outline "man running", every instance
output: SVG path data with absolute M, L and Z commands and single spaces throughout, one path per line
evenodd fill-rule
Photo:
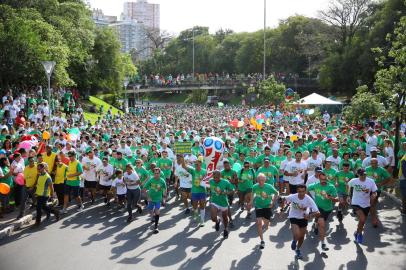
M 221 172 L 221 177 L 227 180 L 236 187 L 237 187 L 238 181 L 237 173 L 233 170 L 232 169 L 229 160 L 224 160 L 223 164 L 224 168 Z M 229 205 L 228 207 L 229 227 L 231 228 L 235 227 L 234 226 L 232 218 L 231 207 L 233 203 L 234 195 L 234 193 L 233 193 L 229 195 L 228 196 Z
M 244 205 L 247 204 L 246 206 L 247 214 L 246 218 L 248 219 L 252 216 L 251 215 L 250 211 L 251 209 L 248 204 L 251 201 L 252 193 L 253 182 L 255 178 L 255 173 L 254 169 L 250 168 L 250 164 L 248 161 L 244 161 L 244 165 L 243 169 L 239 172 L 238 179 L 238 187 L 239 203 L 241 207 L 241 211 L 244 211 Z
M 341 223 L 344 217 L 343 212 L 347 207 L 347 199 L 348 195 L 347 190 L 347 183 L 356 176 L 354 174 L 350 169 L 350 163 L 344 163 L 342 164 L 342 166 L 343 170 L 338 172 L 336 175 L 335 179 L 336 183 L 335 184 L 337 191 L 339 199 L 339 202 L 337 214 L 338 221 Z
M 321 243 L 321 250 L 322 254 L 329 250 L 325 241 L 326 223 L 328 223 L 328 219 L 334 207 L 334 203 L 338 201 L 336 189 L 334 185 L 328 182 L 325 174 L 322 170 L 319 174 L 319 183 L 314 183 L 309 186 L 308 191 L 314 191 L 315 198 L 315 202 L 319 210 L 320 214 L 316 219 L 317 224 L 314 230 L 315 234 L 319 234 L 319 238 Z
M 221 173 L 218 169 L 213 172 L 213 179 L 209 180 L 210 185 L 211 195 L 210 199 L 211 205 L 211 218 L 214 223 L 215 221 L 215 230 L 219 232 L 220 225 L 220 221 L 217 216 L 220 213 L 223 220 L 224 226 L 223 238 L 227 239 L 229 234 L 228 229 L 228 195 L 234 193 L 234 186 L 230 182 L 226 180 L 221 178 Z
M 364 169 L 357 170 L 358 178 L 354 178 L 348 182 L 347 191 L 349 191 L 352 187 L 352 193 L 351 204 L 356 213 L 358 220 L 358 224 L 356 232 L 354 233 L 355 241 L 360 244 L 363 242 L 363 232 L 366 219 L 370 210 L 371 200 L 375 200 L 377 197 L 377 187 L 373 179 L 368 178 Z
M 182 167 L 182 161 L 184 161 L 184 158 L 182 154 L 177 154 L 177 159 L 175 165 L 175 169 L 174 173 L 175 177 L 175 187 L 180 187 L 181 194 L 181 198 L 183 202 L 185 209 L 185 214 L 190 214 L 189 201 L 191 198 L 192 179 L 192 175 L 187 170 Z
M 155 168 L 153 177 L 145 183 L 144 188 L 147 192 L 148 204 L 148 209 L 154 213 L 154 229 L 153 233 L 155 234 L 159 233 L 158 226 L 160 214 L 161 201 L 166 194 L 167 189 L 166 182 L 161 176 L 161 171 L 159 168 Z
M 269 225 L 272 214 L 272 209 L 276 200 L 278 196 L 278 192 L 277 191 L 272 184 L 266 183 L 267 177 L 263 173 L 259 173 L 257 177 L 257 181 L 258 183 L 253 186 L 253 195 L 250 202 L 250 206 L 254 205 L 255 209 L 257 229 L 260 240 L 260 249 L 264 249 L 265 243 L 263 237 L 263 230 L 267 230 Z
M 306 194 L 306 185 L 297 185 L 297 193 L 287 196 L 283 196 L 282 199 L 287 201 L 291 203 L 288 217 L 290 221 L 293 238 L 291 245 L 291 249 L 295 251 L 296 254 L 295 259 L 303 259 L 300 249 L 303 243 L 305 235 L 307 231 L 308 220 L 315 216 L 319 216 L 319 211 L 315 203 L 310 196 Z

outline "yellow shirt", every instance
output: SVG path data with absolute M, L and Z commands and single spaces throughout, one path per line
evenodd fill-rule
M 61 166 L 56 165 L 56 173 L 54 183 L 57 184 L 63 184 L 65 180 L 66 174 L 66 173 L 68 166 L 64 164 L 59 165 Z
M 40 175 L 38 177 L 36 188 L 36 195 L 39 196 L 49 197 L 50 193 L 49 184 L 51 183 L 52 185 L 52 180 L 49 174 L 48 173 L 44 173 L 46 174 Z
M 49 157 L 46 152 L 42 154 L 43 160 L 43 162 L 47 163 L 48 167 L 48 172 L 52 172 L 54 168 L 56 156 L 56 153 L 53 153 L 53 151 Z
M 38 172 L 36 163 L 33 167 L 27 166 L 25 168 L 23 172 L 25 180 L 25 183 L 26 187 L 30 188 L 34 186 L 35 182 L 37 180 Z
M 77 160 L 73 161 L 70 161 L 66 172 L 66 184 L 70 186 L 79 186 L 80 184 L 80 176 L 68 177 L 68 175 L 73 174 L 82 173 L 83 171 L 83 169 L 81 163 Z

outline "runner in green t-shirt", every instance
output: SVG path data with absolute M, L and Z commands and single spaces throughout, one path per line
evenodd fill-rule
M 243 169 L 238 173 L 237 172 L 238 178 L 238 188 L 239 204 L 241 208 L 242 212 L 244 209 L 244 204 L 248 204 L 246 206 L 247 214 L 247 218 L 250 218 L 251 214 L 250 212 L 250 208 L 248 205 L 251 199 L 252 193 L 253 182 L 255 179 L 255 173 L 254 169 L 250 168 L 250 164 L 247 160 L 246 162 L 245 160 Z
M 272 214 L 272 209 L 276 200 L 278 196 L 278 192 L 273 185 L 265 183 L 267 178 L 265 174 L 259 173 L 257 176 L 257 181 L 258 183 L 253 186 L 253 195 L 249 204 L 254 206 L 256 215 L 256 221 L 258 233 L 260 240 L 260 249 L 264 248 L 265 243 L 263 239 L 263 227 L 265 224 L 265 230 L 268 228 Z
M 147 192 L 148 202 L 148 209 L 154 213 L 154 234 L 158 233 L 158 225 L 160 213 L 161 202 L 166 194 L 167 188 L 165 180 L 161 176 L 161 170 L 158 168 L 154 168 L 154 176 L 149 180 L 145 183 L 144 188 Z
M 173 166 L 172 159 L 171 161 L 168 157 L 168 154 L 166 150 L 163 150 L 162 153 L 162 157 L 157 161 L 157 165 L 161 170 L 164 174 L 167 182 L 169 181 L 172 171 L 172 164 Z
M 220 211 L 224 224 L 224 230 L 223 235 L 225 239 L 228 238 L 228 205 L 229 207 L 228 200 L 228 195 L 234 192 L 234 186 L 228 181 L 224 179 L 221 179 L 221 172 L 217 170 L 213 172 L 213 179 L 209 180 L 211 195 L 210 201 L 211 203 L 211 218 L 214 223 L 215 221 L 215 227 L 216 231 L 219 231 L 220 220 L 218 220 L 217 216 Z
M 230 162 L 228 160 L 224 160 L 223 162 L 224 168 L 221 172 L 221 176 L 222 178 L 227 180 L 232 184 L 233 184 L 235 188 L 237 188 L 238 180 L 237 173 L 233 170 L 232 170 Z M 233 192 L 232 194 L 228 195 L 229 207 L 228 207 L 229 227 L 232 228 L 234 227 L 231 211 L 231 205 L 233 204 L 234 194 Z
M 335 178 L 337 171 L 334 169 L 332 167 L 331 161 L 327 161 L 326 159 L 325 164 L 325 168 L 323 170 L 327 178 L 327 181 L 332 184 L 334 185 L 335 183 Z
M 379 197 L 382 191 L 382 188 L 392 180 L 391 176 L 387 170 L 383 168 L 378 166 L 378 160 L 375 158 L 371 158 L 370 164 L 372 164 L 370 166 L 365 169 L 366 175 L 370 178 L 374 180 L 377 187 L 378 188 L 377 193 L 377 197 L 372 201 L 371 202 L 371 207 L 370 211 L 371 215 L 371 221 L 373 226 L 377 228 L 379 221 L 377 214 L 377 206 Z
M 265 175 L 266 177 L 266 183 L 271 185 L 274 186 L 275 184 L 275 179 L 279 179 L 279 172 L 277 168 L 275 166 L 271 165 L 270 166 L 270 162 L 269 158 L 265 158 L 264 161 L 264 166 L 262 166 L 258 169 L 256 173 L 256 178 L 261 173 Z
M 329 250 L 325 242 L 325 238 L 326 222 L 328 222 L 328 218 L 334 207 L 334 203 L 338 201 L 336 189 L 333 184 L 329 183 L 327 180 L 326 174 L 322 171 L 319 175 L 319 182 L 313 183 L 308 187 L 308 191 L 314 191 L 315 195 L 315 202 L 320 212 L 320 216 L 316 217 L 317 225 L 314 232 L 319 234 L 319 238 L 321 242 L 321 249 L 322 253 Z
M 206 184 L 203 180 L 206 175 L 206 170 L 202 169 L 202 162 L 199 160 L 196 161 L 195 168 L 191 166 L 187 166 L 183 157 L 182 158 L 182 167 L 189 172 L 192 176 L 192 180 L 191 197 L 193 212 L 193 218 L 199 221 L 200 227 L 204 226 L 205 211 L 206 201 Z M 200 217 L 198 211 L 198 205 L 200 212 Z
M 351 179 L 355 178 L 355 177 L 354 173 L 350 170 L 350 163 L 346 162 L 345 161 L 342 165 L 343 170 L 338 172 L 337 173 L 335 179 L 336 183 L 335 184 L 337 191 L 339 199 L 339 204 L 337 214 L 337 218 L 341 223 L 343 219 L 343 211 L 347 206 L 347 196 L 348 198 L 347 189 L 347 184 Z

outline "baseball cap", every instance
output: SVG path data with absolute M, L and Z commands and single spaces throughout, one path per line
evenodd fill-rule
M 271 160 L 267 157 L 264 158 L 264 163 L 265 161 L 269 161 Z
M 316 167 L 315 170 L 315 172 L 322 172 L 322 168 L 320 167 Z
M 372 151 L 376 151 L 377 152 L 378 151 L 377 147 L 371 147 L 370 149 L 371 153 Z
M 366 173 L 364 169 L 361 168 L 357 170 L 357 174 L 360 175 L 365 175 Z

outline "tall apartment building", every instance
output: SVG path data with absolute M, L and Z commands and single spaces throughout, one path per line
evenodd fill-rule
M 140 23 L 144 24 L 147 28 L 160 29 L 160 5 L 156 4 L 148 3 L 147 0 L 139 0 L 136 2 L 125 2 L 124 4 L 123 15 L 122 13 L 123 19 L 129 19 L 136 20 Z
M 95 23 L 97 27 L 106 27 L 113 23 L 117 22 L 117 16 L 113 16 L 105 15 L 101 9 L 92 9 L 92 18 Z

